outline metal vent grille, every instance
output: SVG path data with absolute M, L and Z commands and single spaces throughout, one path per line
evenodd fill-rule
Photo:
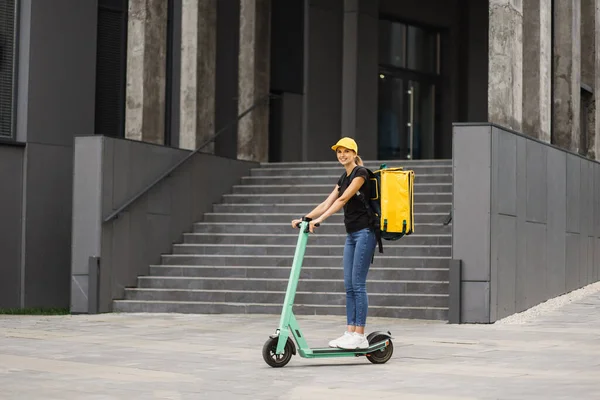
M 101 7 L 98 11 L 97 65 L 96 78 L 96 100 L 95 133 L 104 135 L 122 137 L 124 128 L 125 72 L 126 32 L 127 16 L 126 11 Z
M 0 0 L 0 137 L 13 137 L 14 114 L 13 111 L 14 87 L 14 81 L 15 29 L 15 0 Z

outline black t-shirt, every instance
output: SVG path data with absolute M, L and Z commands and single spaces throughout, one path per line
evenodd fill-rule
M 357 195 L 353 195 L 343 207 L 344 213 L 344 221 L 347 233 L 352 233 L 363 229 L 369 227 L 369 219 L 366 208 L 363 202 L 359 199 Z M 359 177 L 364 178 L 364 183 L 359 189 L 360 192 L 364 194 L 369 193 L 368 189 L 369 181 L 368 174 L 365 168 L 358 166 L 354 168 L 358 168 L 355 173 L 354 178 Z M 340 187 L 339 192 L 339 196 L 341 196 L 350 184 L 350 175 L 345 177 L 341 176 L 338 184 Z

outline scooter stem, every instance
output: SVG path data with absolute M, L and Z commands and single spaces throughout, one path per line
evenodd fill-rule
M 300 231 L 298 236 L 296 248 L 284 301 L 279 325 L 280 333 L 287 332 L 294 302 L 296 291 L 306 247 L 308 235 L 308 221 L 303 220 L 299 225 Z

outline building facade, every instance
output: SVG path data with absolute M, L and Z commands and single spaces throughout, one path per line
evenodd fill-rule
M 7 190 L 2 199 L 0 237 L 1 276 L 0 307 L 68 306 L 74 136 L 104 135 L 186 149 L 198 149 L 224 157 L 256 161 L 332 161 L 331 144 L 343 135 L 357 138 L 363 159 L 451 159 L 453 122 L 492 122 L 593 159 L 600 150 L 596 135 L 600 128 L 594 96 L 600 88 L 598 49 L 600 45 L 600 0 L 284 0 L 0 0 L 0 181 Z M 253 109 L 238 121 L 238 115 Z

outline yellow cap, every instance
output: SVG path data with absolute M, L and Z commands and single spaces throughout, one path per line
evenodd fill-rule
M 353 150 L 357 155 L 358 153 L 358 148 L 357 144 L 352 138 L 348 137 L 342 137 L 333 147 L 332 145 L 332 150 L 336 151 L 338 147 L 344 147 Z

